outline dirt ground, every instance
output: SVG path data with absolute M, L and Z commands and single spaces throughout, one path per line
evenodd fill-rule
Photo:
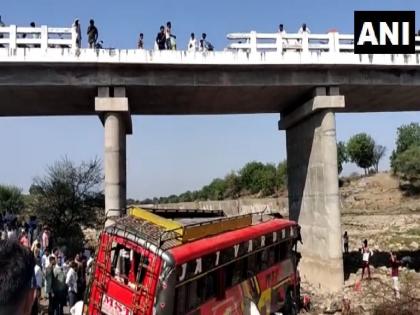
M 413 314 L 420 314 L 420 197 L 407 197 L 400 191 L 398 180 L 387 173 L 381 173 L 369 177 L 346 180 L 340 190 L 342 211 L 342 232 L 347 231 L 349 236 L 349 253 L 344 255 L 345 285 L 341 294 L 329 295 L 321 295 L 308 284 L 303 284 L 304 291 L 311 296 L 313 303 L 310 314 L 342 314 L 343 298 L 350 306 L 351 314 L 385 314 L 385 309 L 375 310 L 380 305 L 385 305 L 390 310 L 389 314 L 411 314 L 406 310 L 411 307 L 416 308 Z M 389 254 L 391 250 L 396 252 L 399 259 L 406 258 L 410 262 L 400 270 L 401 299 L 396 299 L 392 287 L 392 280 L 390 274 Z M 361 280 L 361 255 L 359 250 L 364 239 L 368 240 L 369 245 L 374 253 L 371 259 L 372 280 Z

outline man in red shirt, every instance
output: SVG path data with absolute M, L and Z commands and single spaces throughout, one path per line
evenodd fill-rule
M 390 252 L 391 268 L 392 285 L 396 298 L 398 299 L 400 298 L 399 279 L 399 271 L 400 261 L 398 260 L 397 259 L 396 255 L 392 252 Z

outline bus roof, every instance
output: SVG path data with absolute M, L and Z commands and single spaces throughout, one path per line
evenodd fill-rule
M 297 224 L 295 222 L 283 219 L 272 219 L 272 220 L 243 228 L 208 237 L 174 247 L 169 250 L 173 257 L 177 265 L 182 264 L 190 260 L 195 259 L 222 249 L 228 247 L 232 246 L 245 241 L 295 225 Z

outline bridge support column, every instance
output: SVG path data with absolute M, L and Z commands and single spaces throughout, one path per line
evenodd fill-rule
M 128 100 L 125 96 L 125 88 L 115 87 L 116 88 L 100 87 L 98 90 L 98 97 L 95 98 L 95 109 L 99 114 L 101 120 L 104 126 L 104 139 L 105 153 L 104 160 L 105 182 L 105 211 L 107 219 L 106 227 L 113 223 L 113 219 L 125 214 L 126 202 L 126 135 L 132 133 L 132 126 Z
M 344 96 L 338 95 L 338 88 L 317 88 L 312 99 L 303 105 L 286 115 L 282 114 L 279 123 L 279 128 L 286 131 L 289 205 L 289 217 L 300 224 L 303 244 L 300 249 L 302 257 L 299 267 L 302 279 L 316 286 L 317 289 L 328 292 L 341 291 L 344 281 L 341 240 L 341 218 L 339 198 L 336 136 L 335 115 L 333 109 L 344 107 Z

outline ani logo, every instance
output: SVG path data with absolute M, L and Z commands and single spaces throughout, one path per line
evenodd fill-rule
M 354 52 L 357 54 L 415 54 L 415 11 L 354 11 Z

